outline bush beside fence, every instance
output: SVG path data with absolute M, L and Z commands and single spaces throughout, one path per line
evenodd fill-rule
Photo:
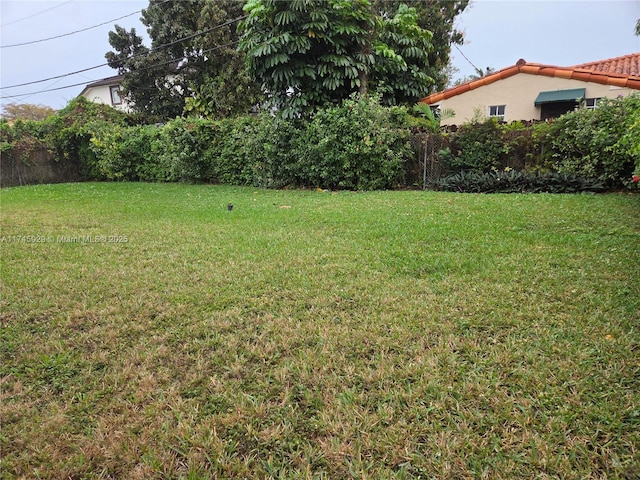
M 286 186 L 340 189 L 380 189 L 405 187 L 404 164 L 414 156 L 408 142 L 410 133 L 406 126 L 406 110 L 402 108 L 388 108 L 381 106 L 376 98 L 351 99 L 338 106 L 321 110 L 310 120 L 287 120 L 265 114 L 217 120 L 179 118 L 160 126 L 123 127 L 106 124 L 94 128 L 88 159 L 98 180 L 159 181 L 180 181 L 200 183 L 218 183 L 278 188 Z
M 135 125 L 130 118 L 108 107 L 77 99 L 57 115 L 43 122 L 19 122 L 15 125 L 1 124 L 3 165 L 2 186 L 45 181 L 102 180 L 113 181 L 173 181 L 246 185 L 272 188 L 293 187 L 315 187 L 335 189 L 381 189 L 422 187 L 463 191 L 502 191 L 499 183 L 513 176 L 513 185 L 505 188 L 515 191 L 557 191 L 559 182 L 565 181 L 569 192 L 581 186 L 590 191 L 634 186 L 631 175 L 640 173 L 640 95 L 627 98 L 603 101 L 596 111 L 580 109 L 551 122 L 502 124 L 492 119 L 472 121 L 453 131 L 424 132 L 408 126 L 420 124 L 402 107 L 382 107 L 376 97 L 350 98 L 340 105 L 321 109 L 310 119 L 285 120 L 268 114 L 213 120 L 179 118 L 162 125 Z M 49 164 L 62 172 L 56 180 L 40 175 L 27 176 L 24 169 L 36 164 L 24 153 L 31 150 L 51 152 L 55 160 Z M 24 170 L 16 174 L 17 164 Z

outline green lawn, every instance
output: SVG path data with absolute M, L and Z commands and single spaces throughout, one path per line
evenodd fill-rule
M 0 190 L 1 212 L 1 478 L 182 478 L 541 479 L 637 479 L 640 474 L 640 195 L 467 195 L 414 191 L 370 193 L 260 190 L 228 187 L 167 184 L 85 183 L 14 188 Z

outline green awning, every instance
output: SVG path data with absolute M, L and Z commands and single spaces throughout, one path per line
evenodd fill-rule
M 579 99 L 584 99 L 586 90 L 585 88 L 579 88 L 577 89 L 573 89 L 549 91 L 540 92 L 537 97 L 534 103 L 537 106 L 548 103 L 554 103 L 572 101 L 576 101 Z

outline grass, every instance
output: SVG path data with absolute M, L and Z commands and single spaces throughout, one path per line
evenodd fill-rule
M 1 217 L 1 478 L 281 478 L 442 479 L 491 478 L 636 479 L 640 473 L 640 196 L 631 195 L 468 195 L 427 192 L 354 192 L 272 191 L 227 187 L 166 184 L 87 183 L 13 188 L 0 191 Z

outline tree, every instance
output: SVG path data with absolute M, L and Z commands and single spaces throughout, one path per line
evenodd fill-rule
M 117 25 L 114 32 L 109 32 L 109 42 L 117 53 L 108 52 L 105 56 L 110 66 L 118 70 L 119 74 L 124 75 L 122 86 L 122 94 L 132 106 L 134 111 L 143 115 L 148 121 L 157 121 L 175 117 L 181 114 L 184 107 L 184 99 L 182 98 L 180 86 L 174 87 L 169 82 L 174 82 L 177 77 L 173 62 L 169 61 L 166 52 L 150 49 L 143 45 L 142 38 L 137 35 L 135 29 L 128 31 Z
M 24 120 L 32 120 L 36 121 L 43 120 L 54 114 L 55 110 L 51 107 L 39 104 L 23 104 L 11 103 L 2 106 L 2 119 L 6 119 L 7 121 Z
M 115 31 L 109 33 L 109 42 L 116 52 L 107 52 L 106 57 L 110 65 L 124 75 L 123 92 L 135 110 L 150 119 L 163 120 L 182 115 L 185 110 L 195 115 L 213 117 L 248 111 L 251 106 L 255 104 L 259 90 L 245 72 L 243 55 L 234 47 L 238 40 L 237 23 L 242 16 L 242 3 L 238 0 L 150 0 L 149 6 L 142 11 L 142 20 L 152 41 L 151 48 L 145 47 L 134 29 L 128 32 L 116 25 Z
M 443 90 L 449 81 L 449 72 L 451 44 L 463 45 L 463 34 L 454 28 L 454 23 L 457 16 L 467 8 L 469 0 L 413 0 L 405 2 L 416 10 L 419 27 L 432 33 L 431 43 L 433 47 L 428 53 L 427 60 L 428 65 L 423 72 L 433 79 L 432 90 L 436 91 Z M 392 18 L 401 4 L 396 0 L 374 0 L 374 8 L 382 17 Z
M 249 0 L 244 8 L 248 16 L 240 25 L 242 33 L 240 49 L 246 52 L 250 73 L 254 79 L 260 79 L 271 104 L 286 116 L 294 116 L 299 112 L 346 98 L 351 93 L 367 86 L 367 76 L 374 60 L 366 40 L 374 26 L 374 17 L 369 0 L 292 0 L 288 1 L 270 0 Z
M 196 39 L 196 43 L 204 54 L 201 75 L 196 75 L 190 86 L 193 96 L 186 99 L 185 111 L 190 114 L 210 118 L 224 117 L 247 112 L 263 99 L 258 81 L 254 82 L 249 76 L 245 62 L 245 55 L 236 48 L 239 41 L 238 22 L 244 15 L 243 8 L 244 2 L 236 0 L 206 0 L 200 14 L 201 30 L 213 25 L 214 30 Z
M 635 35 L 640 36 L 640 19 L 638 19 L 636 23 L 635 30 Z
M 420 27 L 415 9 L 408 7 L 404 4 L 400 4 L 394 16 L 388 19 L 381 17 L 379 24 L 379 34 L 374 46 L 376 54 L 373 70 L 373 82 L 374 90 L 381 94 L 385 104 L 414 104 L 417 100 L 426 95 L 435 81 L 429 74 L 429 54 L 433 48 L 431 42 L 433 36 L 431 32 Z
M 260 80 L 273 105 L 286 116 L 314 110 L 318 106 L 337 103 L 355 92 L 378 91 L 386 104 L 412 104 L 427 93 L 433 80 L 428 73 L 428 55 L 431 51 L 431 33 L 419 26 L 416 10 L 405 5 L 396 6 L 392 15 L 376 10 L 371 0 L 249 0 L 244 8 L 249 17 L 241 23 L 242 33 L 240 48 L 246 52 L 251 74 Z

